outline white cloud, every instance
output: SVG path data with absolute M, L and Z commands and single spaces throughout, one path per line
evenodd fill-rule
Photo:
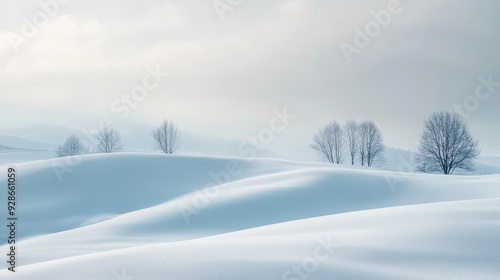
M 37 36 L 24 45 L 14 61 L 8 40 L 0 41 L 0 90 L 2 103 L 27 108 L 44 108 L 49 111 L 61 108 L 73 108 L 64 115 L 75 113 L 74 118 L 67 118 L 69 127 L 78 116 L 93 116 L 97 119 L 110 115 L 110 104 L 141 81 L 147 66 L 159 65 L 173 75 L 130 115 L 131 120 L 154 122 L 166 115 L 172 116 L 190 130 L 235 137 L 244 137 L 265 124 L 267 115 L 273 107 L 287 106 L 298 115 L 296 123 L 287 133 L 306 143 L 317 126 L 330 119 L 369 118 L 378 122 L 386 132 L 387 143 L 410 148 L 418 137 L 422 119 L 432 111 L 449 108 L 468 94 L 478 75 L 491 73 L 500 78 L 496 52 L 499 40 L 493 33 L 499 22 L 488 14 L 495 4 L 478 4 L 474 1 L 402 2 L 405 9 L 351 64 L 347 64 L 338 46 L 340 42 L 352 40 L 355 26 L 362 26 L 371 19 L 370 11 L 384 8 L 388 1 L 367 2 L 361 1 L 246 1 L 220 21 L 210 2 L 201 4 L 184 1 L 105 1 L 69 2 Z M 20 30 L 20 17 L 32 15 L 37 9 L 37 2 L 24 5 L 20 2 L 12 7 L 12 14 L 0 19 L 2 35 Z M 487 113 L 476 116 L 486 126 L 499 113 L 484 106 Z M 52 122 L 42 114 L 32 122 Z M 500 104 L 500 98 L 492 98 L 489 103 Z

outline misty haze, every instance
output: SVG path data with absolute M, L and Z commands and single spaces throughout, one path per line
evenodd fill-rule
M 326 279 L 497 279 L 500 274 L 500 133 L 500 34 L 499 3 L 493 0 L 423 1 L 399 0 L 363 1 L 278 0 L 268 1 L 225 0 L 193 1 L 168 0 L 117 1 L 28 0 L 4 2 L 0 20 L 0 134 L 0 278 L 45 280 L 82 279 L 281 279 L 285 280 Z

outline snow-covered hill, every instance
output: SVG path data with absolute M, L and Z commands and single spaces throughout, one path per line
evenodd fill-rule
M 357 212 L 314 218 L 199 239 L 174 242 L 152 242 L 148 245 L 126 244 L 136 246 L 118 250 L 109 250 L 104 246 L 87 243 L 89 247 L 80 247 L 80 253 L 101 249 L 100 253 L 85 254 L 21 267 L 15 276 L 2 270 L 0 275 L 14 279 L 73 279 L 77 280 L 92 279 L 183 279 L 187 280 L 208 279 L 362 279 L 378 280 L 395 279 L 474 279 L 491 280 L 498 279 L 500 256 L 497 249 L 500 211 L 500 199 L 477 200 L 409 206 Z M 39 244 L 39 255 L 51 250 L 53 246 Z
M 95 140 L 90 132 L 61 126 L 51 126 L 44 124 L 39 124 L 7 130 L 0 131 L 0 145 L 22 149 L 14 151 L 8 151 L 0 149 L 0 164 L 19 163 L 54 158 L 54 151 L 58 144 L 62 144 L 68 136 L 75 134 L 81 138 L 86 146 Z M 181 134 L 181 149 L 180 153 L 184 155 L 205 156 L 248 157 L 255 154 L 256 157 L 303 161 L 321 161 L 320 157 L 305 143 L 300 144 L 296 143 L 286 147 L 255 147 L 244 139 L 229 139 L 213 137 L 184 131 Z M 155 153 L 153 149 L 152 140 L 149 136 L 152 127 L 141 124 L 123 124 L 117 123 L 117 129 L 121 132 L 126 152 Z M 410 151 L 387 146 L 384 152 L 385 162 L 380 168 L 396 171 L 412 172 L 416 170 L 414 162 L 415 154 Z M 494 157 L 480 156 L 477 161 L 475 171 L 465 173 L 472 175 L 500 174 L 500 157 Z M 247 153 L 241 153 L 241 146 Z M 97 149 L 94 143 L 93 150 Z
M 0 276 L 10 279 L 423 279 L 493 279 L 500 274 L 500 254 L 495 246 L 500 240 L 500 175 L 478 176 L 451 176 L 405 173 L 364 168 L 268 159 L 180 156 L 123 153 L 110 155 L 90 155 L 81 157 L 41 161 L 17 165 L 20 194 L 18 198 L 20 250 L 18 273 L 0 270 Z M 1 251 L 7 250 L 3 239 Z M 1 174 L 0 180 L 5 181 L 5 174 Z

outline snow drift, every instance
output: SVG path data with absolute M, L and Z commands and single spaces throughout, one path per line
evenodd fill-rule
M 0 275 L 15 279 L 453 279 L 494 279 L 500 272 L 496 265 L 500 260 L 500 254 L 493 246 L 499 242 L 500 216 L 500 176 L 450 176 L 404 173 L 322 164 L 276 160 L 125 154 L 84 156 L 69 166 L 68 159 L 49 160 L 18 165 L 19 183 L 20 248 L 19 257 L 21 265 L 16 274 L 2 269 Z M 6 251 L 5 242 L 0 250 Z

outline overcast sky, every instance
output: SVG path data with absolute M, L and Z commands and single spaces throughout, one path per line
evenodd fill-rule
M 211 136 L 246 138 L 269 126 L 275 108 L 297 115 L 284 131 L 276 134 L 274 146 L 308 145 L 315 129 L 329 120 L 372 119 L 380 126 L 386 145 L 414 150 L 425 118 L 434 111 L 453 109 L 455 104 L 466 104 L 464 111 L 473 133 L 479 140 L 484 155 L 500 155 L 500 87 L 482 86 L 481 100 L 473 95 L 481 83 L 479 77 L 500 82 L 500 26 L 498 1 L 417 1 L 401 0 L 399 5 L 386 1 L 354 1 L 300 0 L 280 1 L 220 0 L 217 11 L 212 0 L 76 1 L 40 0 L 52 4 L 42 8 L 37 0 L 13 1 L 1 0 L 0 27 L 0 130 L 41 123 L 91 130 L 104 118 L 115 122 L 154 125 L 166 116 L 173 118 L 182 129 Z M 357 27 L 364 31 L 368 25 L 374 37 L 346 58 L 341 46 L 356 46 Z M 149 88 L 139 101 L 125 101 L 145 80 Z M 389 21 L 373 25 L 374 13 L 381 14 L 392 13 Z M 158 87 L 148 76 L 151 71 L 160 72 Z

